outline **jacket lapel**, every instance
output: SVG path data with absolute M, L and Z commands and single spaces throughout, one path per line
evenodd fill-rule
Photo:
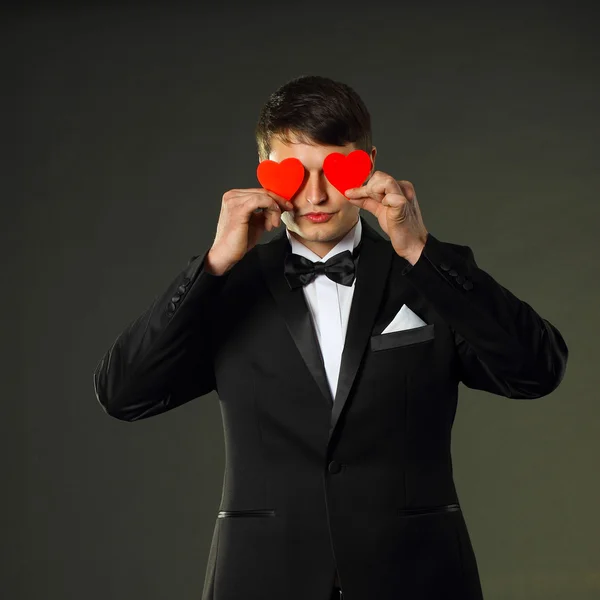
M 394 253 L 393 246 L 361 217 L 363 243 L 357 266 L 357 275 L 342 358 L 335 400 L 331 396 L 320 346 L 302 288 L 290 289 L 283 273 L 284 256 L 292 250 L 284 230 L 280 232 L 266 244 L 256 246 L 265 280 L 284 319 L 292 337 L 304 361 L 329 405 L 333 402 L 330 439 L 349 395 L 365 350 L 369 341 L 374 322 L 387 282 Z

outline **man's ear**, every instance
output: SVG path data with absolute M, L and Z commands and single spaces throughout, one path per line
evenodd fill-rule
M 372 150 L 370 156 L 371 156 L 372 166 L 371 171 L 369 175 L 369 179 L 373 174 L 375 170 L 375 160 L 377 152 L 377 148 L 373 145 Z

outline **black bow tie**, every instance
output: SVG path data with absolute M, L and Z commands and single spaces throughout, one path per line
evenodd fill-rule
M 347 286 L 352 286 L 355 278 L 356 264 L 362 242 L 356 246 L 353 252 L 347 250 L 336 255 L 325 262 L 313 262 L 309 259 L 297 254 L 289 253 L 286 255 L 284 263 L 284 275 L 291 289 L 303 286 L 313 281 L 318 274 L 323 273 L 332 280 L 340 284 Z

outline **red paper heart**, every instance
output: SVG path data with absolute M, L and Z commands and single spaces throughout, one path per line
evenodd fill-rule
M 260 162 L 257 168 L 257 178 L 264 189 L 271 191 L 285 198 L 289 201 L 297 192 L 303 181 L 305 172 L 304 166 L 300 160 L 294 157 L 290 157 L 278 163 L 270 160 L 264 160 Z
M 324 158 L 323 167 L 324 174 L 332 185 L 343 194 L 348 189 L 362 186 L 365 180 L 371 171 L 372 165 L 370 155 L 364 151 L 359 149 L 350 152 L 347 156 L 337 152 L 331 153 Z

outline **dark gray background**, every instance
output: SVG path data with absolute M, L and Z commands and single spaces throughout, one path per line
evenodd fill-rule
M 213 242 L 223 193 L 231 188 L 256 187 L 257 154 L 252 132 L 261 107 L 271 92 L 292 77 L 315 73 L 348 83 L 362 96 L 372 115 L 377 168 L 415 184 L 426 227 L 439 239 L 472 246 L 479 266 L 561 329 L 571 352 L 566 377 L 557 392 L 536 401 L 516 401 L 462 387 L 453 440 L 455 479 L 480 568 L 486 600 L 580 600 L 600 597 L 598 326 L 599 287 L 598 268 L 600 89 L 597 21 L 588 3 L 446 4 L 363 3 L 356 6 L 301 3 L 275 6 L 166 7 L 31 8 L 4 12 L 2 23 L 8 81 L 15 75 L 15 111 L 4 115 L 18 130 L 17 144 L 8 152 L 5 176 L 17 175 L 18 192 L 4 196 L 5 299 L 13 308 L 4 311 L 9 351 L 7 386 L 21 374 L 20 387 L 3 397 L 5 432 L 5 490 L 20 492 L 4 496 L 2 585 L 11 599 L 199 599 L 222 483 L 224 452 L 218 397 L 212 394 L 159 417 L 131 424 L 108 418 L 95 399 L 91 372 L 120 331 L 147 307 L 188 262 Z M 24 361 L 11 367 L 15 347 L 23 351 Z

